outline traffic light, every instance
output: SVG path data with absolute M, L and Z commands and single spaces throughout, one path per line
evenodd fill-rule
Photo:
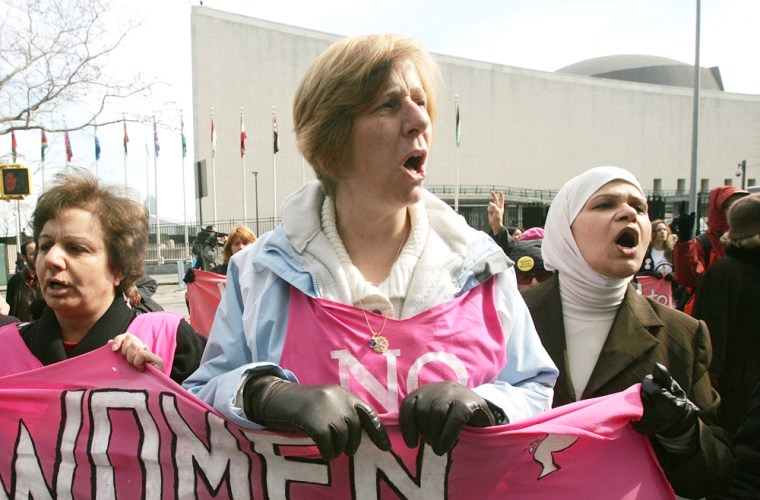
M 6 198 L 9 197 L 21 197 L 31 194 L 31 187 L 30 176 L 28 168 L 17 165 L 0 167 L 0 174 L 2 177 L 2 196 Z

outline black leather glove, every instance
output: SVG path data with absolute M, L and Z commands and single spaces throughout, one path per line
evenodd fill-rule
M 376 412 L 367 403 L 338 385 L 308 385 L 292 383 L 273 375 L 262 375 L 248 380 L 243 390 L 244 410 L 251 420 L 270 429 L 280 431 L 300 431 L 312 438 L 325 460 L 330 460 L 343 453 L 352 456 L 359 447 L 363 430 L 365 430 L 375 445 L 383 451 L 389 451 L 391 447 L 390 440 Z
M 410 448 L 417 447 L 420 437 L 432 447 L 434 452 L 440 456 L 450 451 L 455 445 L 465 425 L 480 427 L 486 427 L 508 422 L 503 412 L 495 406 L 490 406 L 486 400 L 470 389 L 451 381 L 431 383 L 421 387 L 406 396 L 402 402 L 399 418 L 400 427 L 405 444 Z
M 186 283 L 191 283 L 195 281 L 194 269 L 193 268 L 189 268 L 186 272 L 185 277 L 184 275 L 183 281 Z
M 696 215 L 694 211 L 690 213 L 681 213 L 674 221 L 679 241 L 687 241 L 693 238 L 695 221 Z
M 661 436 L 670 438 L 682 435 L 691 429 L 697 422 L 700 411 L 698 407 L 686 397 L 685 393 L 663 365 L 657 363 L 652 374 L 646 376 L 642 382 L 641 395 L 644 410 L 641 421 L 631 423 L 637 432 L 648 435 L 657 434 Z

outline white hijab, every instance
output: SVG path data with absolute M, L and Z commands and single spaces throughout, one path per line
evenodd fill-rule
M 572 301 L 575 305 L 595 309 L 609 307 L 616 307 L 621 303 L 628 284 L 632 277 L 621 279 L 610 279 L 594 271 L 584 259 L 572 234 L 571 225 L 588 200 L 599 188 L 614 180 L 622 180 L 634 185 L 644 197 L 643 190 L 634 175 L 622 168 L 610 166 L 603 166 L 591 169 L 573 178 L 562 187 L 553 201 L 548 212 L 542 246 L 542 253 L 546 270 L 558 270 L 563 304 L 568 300 Z

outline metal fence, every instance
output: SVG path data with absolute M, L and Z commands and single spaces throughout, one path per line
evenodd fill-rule
M 558 191 L 516 188 L 494 185 L 462 185 L 459 192 L 459 212 L 473 228 L 489 231 L 487 211 L 491 191 L 504 191 L 507 202 L 505 217 L 505 226 L 525 228 L 543 226 L 549 206 Z M 227 233 L 239 224 L 245 224 L 258 236 L 274 229 L 279 222 L 279 218 L 262 218 L 258 219 L 235 219 L 197 224 L 152 224 L 146 258 L 146 264 L 159 264 L 192 260 L 192 245 L 203 226 L 214 225 L 219 233 Z M 669 220 L 686 210 L 688 202 L 688 193 L 673 191 L 647 192 L 650 206 L 650 218 Z M 4 264 L 8 277 L 14 273 L 18 253 L 15 236 L 0 238 L 5 244 L 5 262 L 0 255 L 0 266 Z M 704 231 L 709 197 L 709 192 L 699 192 L 698 196 L 697 217 L 698 224 L 697 232 Z M 427 188 L 453 207 L 455 190 L 453 185 L 434 185 Z M 157 230 L 160 234 L 160 255 L 156 243 Z

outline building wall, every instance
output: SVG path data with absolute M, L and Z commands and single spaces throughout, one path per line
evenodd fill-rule
M 444 84 L 439 93 L 439 113 L 434 125 L 434 138 L 428 178 L 428 185 L 454 185 L 457 169 L 460 185 L 494 185 L 556 190 L 571 177 L 593 166 L 615 164 L 636 173 L 645 189 L 653 189 L 655 179 L 661 179 L 662 190 L 675 191 L 678 178 L 690 182 L 692 139 L 692 91 L 687 89 L 530 70 L 436 54 L 442 65 Z M 243 218 L 243 167 L 239 151 L 241 105 L 244 109 L 248 151 L 245 161 L 245 186 L 248 218 L 254 218 L 257 192 L 260 217 L 272 217 L 285 197 L 314 175 L 297 150 L 291 113 L 294 95 L 301 77 L 312 60 L 339 36 L 288 26 L 197 6 L 192 9 L 192 41 L 195 160 L 206 159 L 209 179 L 209 196 L 203 200 L 203 220 L 211 220 L 213 209 L 212 164 L 215 170 L 218 220 Z M 711 187 L 734 177 L 738 161 L 747 160 L 747 179 L 760 178 L 760 96 L 702 90 L 701 95 L 698 179 L 708 179 Z M 272 106 L 276 106 L 281 151 L 275 156 L 277 177 L 272 152 Z M 213 106 L 218 152 L 212 162 L 210 136 L 210 111 Z M 455 148 L 455 94 L 460 104 L 461 148 Z

